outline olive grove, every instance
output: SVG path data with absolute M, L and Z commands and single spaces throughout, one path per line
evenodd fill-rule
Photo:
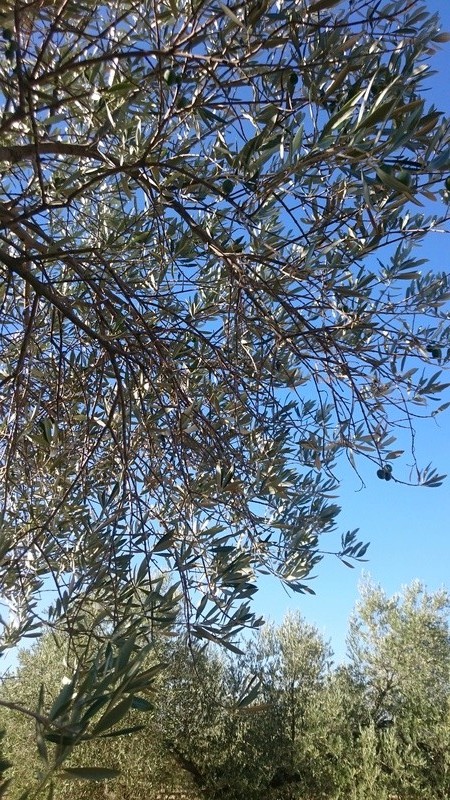
M 69 761 L 71 768 L 91 762 L 101 769 L 120 769 L 120 775 L 107 787 L 110 800 L 164 797 L 179 791 L 191 800 L 308 800 L 315 797 L 324 800 L 386 800 L 394 795 L 402 800 L 446 800 L 450 790 L 450 598 L 446 591 L 428 592 L 417 581 L 392 598 L 372 583 L 365 583 L 349 627 L 347 664 L 335 666 L 329 643 L 297 614 L 288 615 L 280 625 L 267 625 L 248 640 L 245 655 L 189 648 L 184 637 L 158 642 L 168 667 L 156 681 L 152 710 L 145 716 L 143 729 L 123 736 L 98 738 L 84 743 Z M 15 698 L 30 703 L 44 684 L 47 702 L 56 698 L 63 673 L 60 656 L 62 645 L 45 636 L 31 652 L 23 650 L 17 675 L 7 681 L 0 692 L 0 699 Z M 0 711 L 0 723 L 7 727 L 3 748 L 14 766 L 6 771 L 13 799 L 30 785 L 30 770 L 40 771 L 41 759 L 30 751 L 34 722 L 17 713 L 12 717 Z M 101 800 L 106 796 L 103 784 L 88 782 L 69 783 L 60 778 L 54 785 L 57 800 Z M 131 710 L 125 721 L 131 726 L 142 719 Z

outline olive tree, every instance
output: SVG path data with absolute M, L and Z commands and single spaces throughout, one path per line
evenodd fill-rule
M 428 592 L 419 582 L 415 582 L 390 599 L 380 588 L 368 582 L 363 586 L 362 595 L 350 624 L 349 643 L 350 666 L 356 685 L 360 686 L 372 725 L 379 734 L 373 740 L 375 762 L 380 778 L 374 797 L 383 786 L 388 793 L 407 798 L 446 798 L 449 792 L 450 682 L 450 637 L 449 622 L 450 598 L 446 591 Z
M 157 4 L 139 0 L 5 1 L 1 13 L 0 84 L 0 350 L 1 490 L 0 594 L 10 610 L 2 618 L 3 649 L 49 626 L 99 642 L 102 667 L 91 645 L 79 653 L 77 681 L 99 701 L 105 671 L 128 687 L 123 664 L 151 644 L 152 632 L 170 624 L 179 601 L 190 637 L 226 642 L 244 627 L 258 624 L 250 605 L 260 572 L 275 574 L 293 591 L 306 591 L 305 581 L 327 548 L 345 559 L 365 555 L 354 531 L 344 535 L 341 544 L 323 546 L 321 537 L 336 528 L 339 455 L 370 458 L 379 478 L 437 486 L 441 478 L 431 469 L 391 467 L 402 454 L 395 442 L 396 429 L 410 430 L 445 387 L 436 366 L 446 364 L 448 278 L 417 259 L 413 246 L 448 217 L 449 123 L 426 99 L 432 53 L 448 37 L 418 0 L 289 0 L 285 3 L 172 0 Z M 179 587 L 162 590 L 161 573 L 178 576 Z M 83 711 L 76 736 L 90 720 Z M 43 590 L 53 599 L 45 609 Z
M 429 365 L 446 360 L 448 280 L 444 273 L 422 271 L 411 247 L 439 222 L 427 213 L 431 202 L 444 193 L 450 155 L 449 124 L 423 95 L 431 52 L 442 39 L 438 19 L 410 0 L 387 3 L 333 1 L 239 4 L 172 1 L 158 6 L 133 0 L 25 3 L 8 1 L 4 7 L 0 80 L 2 331 L 2 593 L 14 610 L 6 641 L 27 630 L 42 581 L 50 582 L 58 594 L 52 616 L 80 623 L 83 596 L 95 596 L 119 616 L 131 581 L 146 587 L 153 566 L 179 574 L 191 633 L 212 639 L 252 620 L 248 605 L 258 571 L 273 572 L 298 591 L 320 554 L 319 535 L 334 528 L 337 507 L 326 498 L 335 485 L 333 466 L 338 453 L 366 453 L 387 479 L 398 476 L 385 465 L 399 454 L 392 444 L 396 426 L 409 422 L 443 387 Z M 418 481 L 432 483 L 437 477 L 421 472 Z

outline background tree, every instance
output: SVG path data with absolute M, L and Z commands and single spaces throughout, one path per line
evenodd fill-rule
M 320 767 L 314 760 L 312 745 L 316 728 L 315 711 L 318 696 L 324 685 L 329 667 L 330 650 L 315 628 L 306 624 L 299 615 L 290 615 L 278 626 L 266 626 L 251 640 L 244 643 L 246 655 L 229 655 L 218 662 L 210 655 L 193 662 L 194 671 L 190 673 L 188 652 L 181 660 L 177 657 L 178 671 L 176 682 L 168 671 L 169 684 L 161 693 L 161 726 L 165 732 L 171 730 L 171 746 L 193 770 L 199 787 L 212 800 L 225 796 L 234 799 L 301 796 L 311 788 L 318 792 Z
M 314 626 L 308 625 L 299 614 L 290 614 L 285 617 L 281 625 L 266 625 L 256 639 L 244 662 L 259 679 L 261 684 L 259 700 L 267 708 L 256 717 L 260 749 L 268 748 L 270 752 L 268 759 L 273 771 L 267 783 L 285 796 L 296 796 L 318 790 L 318 776 L 321 772 L 321 764 L 313 755 L 319 693 L 323 693 L 331 664 L 331 650 Z
M 450 643 L 449 620 L 450 599 L 447 591 L 428 593 L 420 583 L 416 582 L 405 588 L 402 594 L 388 598 L 380 588 L 368 583 L 362 588 L 362 597 L 350 625 L 349 648 L 352 669 L 356 680 L 363 688 L 365 701 L 369 709 L 372 722 L 378 732 L 377 743 L 378 763 L 387 777 L 385 781 L 389 793 L 395 792 L 399 797 L 445 798 L 449 794 L 449 765 L 448 758 L 450 695 Z
M 255 720 L 250 703 L 255 696 L 258 686 L 248 669 L 241 669 L 233 656 L 226 658 L 221 652 L 189 647 L 185 641 L 180 641 L 168 651 L 168 661 L 172 666 L 165 674 L 157 710 L 160 733 L 166 746 L 183 772 L 190 777 L 199 795 L 215 800 L 225 796 L 235 800 L 259 798 L 267 783 L 275 756 L 270 751 L 270 743 L 264 743 L 255 733 Z

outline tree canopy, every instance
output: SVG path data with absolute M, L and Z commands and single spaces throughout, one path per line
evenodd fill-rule
M 155 4 L 140 0 L 5 1 L 1 14 L 0 85 L 0 331 L 1 497 L 0 594 L 11 610 L 3 622 L 3 648 L 49 624 L 98 637 L 129 625 L 136 636 L 171 623 L 183 597 L 183 622 L 193 637 L 226 641 L 244 626 L 257 624 L 250 604 L 260 572 L 278 575 L 292 590 L 308 591 L 305 580 L 322 556 L 321 535 L 336 529 L 337 458 L 366 455 L 380 478 L 439 485 L 440 475 L 414 464 L 411 476 L 391 463 L 402 454 L 394 442 L 397 429 L 413 432 L 415 420 L 444 388 L 437 365 L 446 363 L 449 342 L 447 274 L 425 269 L 413 246 L 448 216 L 449 122 L 426 99 L 432 53 L 445 39 L 436 16 L 415 0 L 330 0 L 245 3 L 175 0 Z M 364 556 L 365 548 L 350 531 L 336 548 L 343 559 Z M 178 587 L 154 582 L 161 571 L 177 577 Z M 43 591 L 52 599 L 44 610 Z

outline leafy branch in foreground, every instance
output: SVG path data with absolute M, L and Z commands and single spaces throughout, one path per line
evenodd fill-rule
M 53 691 L 58 681 L 58 673 L 64 669 L 61 659 L 67 649 L 67 637 L 59 641 L 49 637 L 42 654 L 49 654 L 53 661 L 49 678 L 48 664 L 39 690 L 37 710 L 29 710 L 30 698 L 26 696 L 22 702 L 17 702 L 17 693 L 13 693 L 14 701 L 9 699 L 8 691 L 3 689 L 0 706 L 14 716 L 18 714 L 33 719 L 35 726 L 35 737 L 40 766 L 36 780 L 31 768 L 28 775 L 26 798 L 38 797 L 44 789 L 52 795 L 55 779 L 102 780 L 117 777 L 119 770 L 108 767 L 66 765 L 78 748 L 85 743 L 137 733 L 143 729 L 143 724 L 129 724 L 129 711 L 149 712 L 154 706 L 147 697 L 153 693 L 156 680 L 166 665 L 156 660 L 153 640 L 145 643 L 137 638 L 133 628 L 125 624 L 104 634 L 104 642 L 99 646 L 93 647 L 89 639 L 77 639 L 78 653 L 70 652 L 59 691 Z M 50 703 L 47 690 L 49 683 L 54 685 Z M 29 657 L 31 666 L 35 657 L 35 651 Z M 55 656 L 58 660 L 55 672 Z
M 447 387 L 441 374 L 449 348 L 448 275 L 425 267 L 412 248 L 448 218 L 449 122 L 424 98 L 432 52 L 444 38 L 437 18 L 414 0 L 335 2 L 235 3 L 123 0 L 107 4 L 89 0 L 37 4 L 8 1 L 3 10 L 0 61 L 0 334 L 1 487 L 0 594 L 10 609 L 2 624 L 4 648 L 48 625 L 64 626 L 70 635 L 89 630 L 91 603 L 107 610 L 112 628 L 128 616 L 143 632 L 167 623 L 151 598 L 172 602 L 152 576 L 177 573 L 185 625 L 191 637 L 227 642 L 244 627 L 258 624 L 250 607 L 259 574 L 271 573 L 299 592 L 321 556 L 320 537 L 336 528 L 337 457 L 365 455 L 379 470 L 403 453 L 395 444 L 395 431 L 408 432 Z M 441 477 L 418 471 L 418 482 L 437 486 Z M 361 557 L 365 548 L 351 541 L 346 555 Z M 52 597 L 49 615 L 44 608 L 43 591 Z

